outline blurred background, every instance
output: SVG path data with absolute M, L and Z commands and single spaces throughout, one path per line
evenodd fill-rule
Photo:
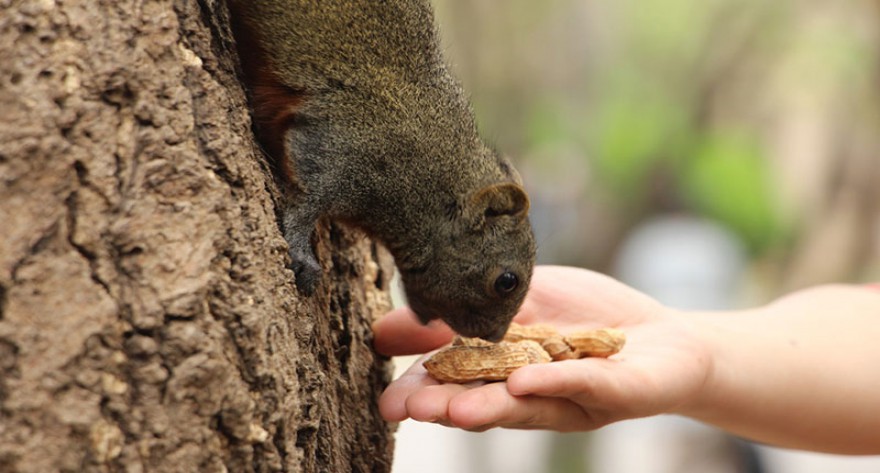
M 538 262 L 580 266 L 610 274 L 677 308 L 726 309 L 761 304 L 785 292 L 818 283 L 880 281 L 880 1 L 754 0 L 620 0 L 609 2 L 579 0 L 434 0 L 447 57 L 470 95 L 484 136 L 517 164 L 532 199 L 531 217 L 539 244 Z M 407 421 L 399 428 L 395 472 L 711 473 L 716 472 L 879 472 L 880 458 L 808 454 L 752 445 L 686 419 L 672 416 L 621 423 L 589 434 L 499 431 L 475 434 Z M 404 369 L 412 360 L 401 359 L 397 366 Z

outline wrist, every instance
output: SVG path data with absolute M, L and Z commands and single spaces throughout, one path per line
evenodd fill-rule
M 743 345 L 750 342 L 749 335 L 740 322 L 751 313 L 762 309 L 745 311 L 703 312 L 693 311 L 677 311 L 674 316 L 681 320 L 694 340 L 695 351 L 694 356 L 700 359 L 698 365 L 703 371 L 695 374 L 699 381 L 691 395 L 680 404 L 673 412 L 707 422 L 714 423 L 726 413 L 735 385 L 732 381 L 749 374 L 743 373 L 735 355 Z

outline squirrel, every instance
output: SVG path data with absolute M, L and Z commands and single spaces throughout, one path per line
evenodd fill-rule
M 316 222 L 325 217 L 355 225 L 388 248 L 401 275 L 408 304 L 423 324 L 439 317 L 460 335 L 500 341 L 527 293 L 537 248 L 528 218 L 529 200 L 518 174 L 508 159 L 481 141 L 468 100 L 442 56 L 432 8 L 427 0 L 227 0 L 257 138 L 272 163 L 285 198 L 279 213 L 298 289 L 306 295 L 313 293 L 323 273 L 311 246 Z

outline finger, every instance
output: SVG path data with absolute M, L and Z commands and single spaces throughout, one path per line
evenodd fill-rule
M 476 384 L 463 385 L 455 384 L 438 384 L 426 375 L 419 379 L 417 375 L 425 375 L 423 370 L 412 369 L 406 375 L 394 383 L 380 398 L 380 411 L 385 419 L 391 421 L 401 421 L 409 417 L 418 421 L 431 422 L 472 431 L 482 431 L 496 427 L 524 429 L 549 429 L 561 431 L 590 430 L 607 423 L 569 399 L 531 396 L 519 397 L 510 395 L 504 383 Z
M 562 431 L 583 430 L 592 428 L 594 421 L 589 413 L 576 404 L 566 399 L 554 398 L 544 398 L 533 396 L 522 397 L 510 395 L 505 383 L 492 383 L 481 387 L 455 392 L 449 401 L 446 416 L 451 424 L 463 429 L 474 431 L 481 431 L 496 427 L 524 429 L 549 429 Z
M 426 387 L 439 384 L 438 382 L 429 376 L 421 363 L 427 356 L 421 358 L 410 367 L 406 372 L 388 386 L 379 398 L 379 410 L 383 418 L 390 422 L 399 422 L 404 420 L 409 417 L 406 405 L 407 399 L 414 393 Z
M 543 321 L 554 318 L 551 313 L 548 317 L 548 309 L 547 298 L 544 293 L 546 292 L 547 281 L 550 277 L 550 267 L 542 266 L 535 266 L 528 293 L 515 318 L 516 323 L 526 324 L 526 325 Z M 552 299 L 549 305 L 552 306 Z
M 425 387 L 411 394 L 406 400 L 405 404 L 408 415 L 413 419 L 419 421 L 440 423 L 446 425 L 450 424 L 448 409 L 451 400 L 460 394 L 467 391 L 469 387 L 462 385 L 449 383 L 451 384 L 439 384 Z
M 619 392 L 614 372 L 617 362 L 612 360 L 594 359 L 571 360 L 545 364 L 526 366 L 513 372 L 507 381 L 507 388 L 513 396 L 538 396 L 570 399 L 583 406 L 589 406 L 601 403 L 605 404 L 621 400 L 615 398 L 615 393 Z
M 377 352 L 388 356 L 409 355 L 427 352 L 450 342 L 454 334 L 452 330 L 444 324 L 439 322 L 432 322 L 427 325 L 421 325 L 416 318 L 415 314 L 408 308 L 404 307 L 391 311 L 373 324 L 374 346 Z
M 548 322 L 560 325 L 567 325 L 575 323 L 583 323 L 585 319 L 583 311 L 579 309 L 583 304 L 583 293 L 585 288 L 579 283 L 593 275 L 586 270 L 557 266 L 535 266 L 528 293 L 515 319 L 519 323 L 527 324 L 543 322 Z M 587 303 L 593 302 L 587 299 Z

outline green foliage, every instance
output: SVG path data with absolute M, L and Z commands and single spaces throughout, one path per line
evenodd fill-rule
M 673 178 L 671 191 L 673 200 L 683 202 L 687 209 L 721 222 L 739 234 L 753 252 L 759 253 L 778 243 L 784 234 L 773 191 L 768 161 L 753 138 L 730 132 L 717 131 L 713 134 L 703 135 L 688 127 L 686 118 L 680 110 L 658 101 L 638 104 L 617 101 L 603 121 L 602 131 L 597 137 L 595 163 L 600 185 L 609 191 L 622 208 L 644 207 L 652 204 L 648 190 L 657 171 Z
M 766 159 L 759 148 L 752 140 L 731 134 L 717 134 L 704 138 L 686 162 L 681 174 L 681 188 L 692 207 L 704 215 L 724 223 L 739 234 L 753 252 L 759 252 L 779 242 L 783 234 L 779 217 L 774 205 L 775 199 L 770 186 L 771 181 Z
M 625 86 L 626 80 L 620 79 L 598 113 L 600 124 L 591 138 L 596 149 L 591 154 L 594 158 L 597 171 L 603 181 L 617 198 L 625 200 L 639 200 L 644 197 L 645 182 L 660 163 L 677 161 L 682 147 L 688 140 L 689 131 L 685 111 L 667 94 L 650 92 L 644 89 L 638 90 Z
M 659 84 L 637 79 L 638 75 L 624 68 L 618 70 L 595 114 L 598 118 L 589 140 L 593 162 L 600 186 L 610 193 L 620 209 L 642 209 L 652 205 L 650 191 L 655 175 L 671 176 L 670 200 L 682 202 L 687 209 L 719 221 L 738 233 L 753 252 L 760 253 L 781 241 L 783 231 L 771 186 L 772 181 L 766 157 L 751 130 L 708 129 L 692 117 L 694 106 L 688 95 Z
M 660 176 L 672 182 L 663 182 L 664 201 L 681 203 L 685 209 L 719 221 L 738 233 L 753 252 L 759 253 L 782 241 L 783 228 L 771 187 L 772 181 L 766 157 L 757 139 L 758 129 L 745 127 L 735 131 L 707 121 L 702 115 L 705 97 L 701 93 L 699 80 L 709 78 L 694 75 L 716 67 L 712 56 L 705 54 L 710 43 L 725 38 L 730 42 L 728 50 L 735 50 L 738 41 L 746 41 L 733 20 L 749 17 L 748 10 L 739 11 L 742 15 L 725 17 L 729 2 L 695 3 L 684 0 L 647 0 L 643 2 L 625 2 L 622 6 L 625 26 L 618 37 L 627 52 L 606 65 L 596 86 L 598 99 L 588 126 L 588 147 L 598 186 L 604 189 L 618 208 L 630 215 L 657 210 L 652 199 L 657 196 L 655 177 Z M 773 12 L 769 6 L 764 13 Z

